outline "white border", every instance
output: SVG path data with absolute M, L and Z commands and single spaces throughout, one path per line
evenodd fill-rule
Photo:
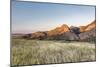
M 18 0 L 21 1 L 31 1 L 44 2 L 48 2 L 61 3 L 65 3 L 78 4 L 85 4 L 92 5 L 96 5 L 96 1 L 94 0 Z
M 10 63 L 9 61 L 10 59 L 10 0 L 0 0 L 0 67 L 8 67 Z

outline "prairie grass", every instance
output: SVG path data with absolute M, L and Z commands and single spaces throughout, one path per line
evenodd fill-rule
M 18 39 L 12 39 L 12 46 L 11 51 L 12 49 L 11 58 L 11 64 L 12 66 L 19 65 L 23 65 L 38 64 L 47 64 L 58 63 L 77 62 L 89 61 L 93 61 L 97 60 L 95 58 L 95 45 L 94 43 L 84 42 L 76 42 L 60 41 L 55 41 L 39 40 L 34 40 Z

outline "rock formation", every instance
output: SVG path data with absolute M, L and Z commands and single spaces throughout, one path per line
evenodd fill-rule
M 64 24 L 60 27 L 58 27 L 54 29 L 47 32 L 48 36 L 53 36 L 62 34 L 66 32 L 69 32 L 70 31 L 69 28 L 66 24 Z
M 55 29 L 49 31 L 43 32 L 37 32 L 29 34 L 26 35 L 27 38 L 34 39 L 38 39 L 42 40 L 43 39 L 47 39 L 52 40 L 50 39 L 55 40 L 81 40 L 94 39 L 96 36 L 96 20 L 93 21 L 93 22 L 85 26 L 75 27 L 74 26 L 68 27 L 68 25 L 64 24 L 60 27 L 56 27 Z
M 79 29 L 80 27 L 80 32 L 84 32 L 89 31 L 96 28 L 96 20 L 93 21 L 93 22 L 85 26 L 80 26 Z

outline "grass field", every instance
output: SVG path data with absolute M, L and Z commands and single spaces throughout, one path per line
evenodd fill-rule
M 17 65 L 23 65 L 38 64 L 44 64 L 59 63 L 76 62 L 89 61 L 93 61 L 97 60 L 95 58 L 95 45 L 94 43 L 84 42 L 79 42 L 71 41 L 73 42 L 67 41 L 56 41 L 40 40 L 34 40 L 18 39 L 12 39 L 12 46 L 11 51 L 12 49 L 11 58 L 11 62 L 12 66 Z

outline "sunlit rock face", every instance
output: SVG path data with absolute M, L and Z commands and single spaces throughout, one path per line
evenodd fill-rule
M 60 27 L 56 27 L 55 29 L 48 31 L 48 36 L 53 36 L 62 34 L 66 32 L 69 32 L 70 31 L 68 25 L 64 24 Z
M 95 20 L 89 24 L 85 26 L 80 26 L 79 29 L 80 27 L 80 32 L 84 32 L 89 31 L 93 29 L 96 29 L 96 20 Z

